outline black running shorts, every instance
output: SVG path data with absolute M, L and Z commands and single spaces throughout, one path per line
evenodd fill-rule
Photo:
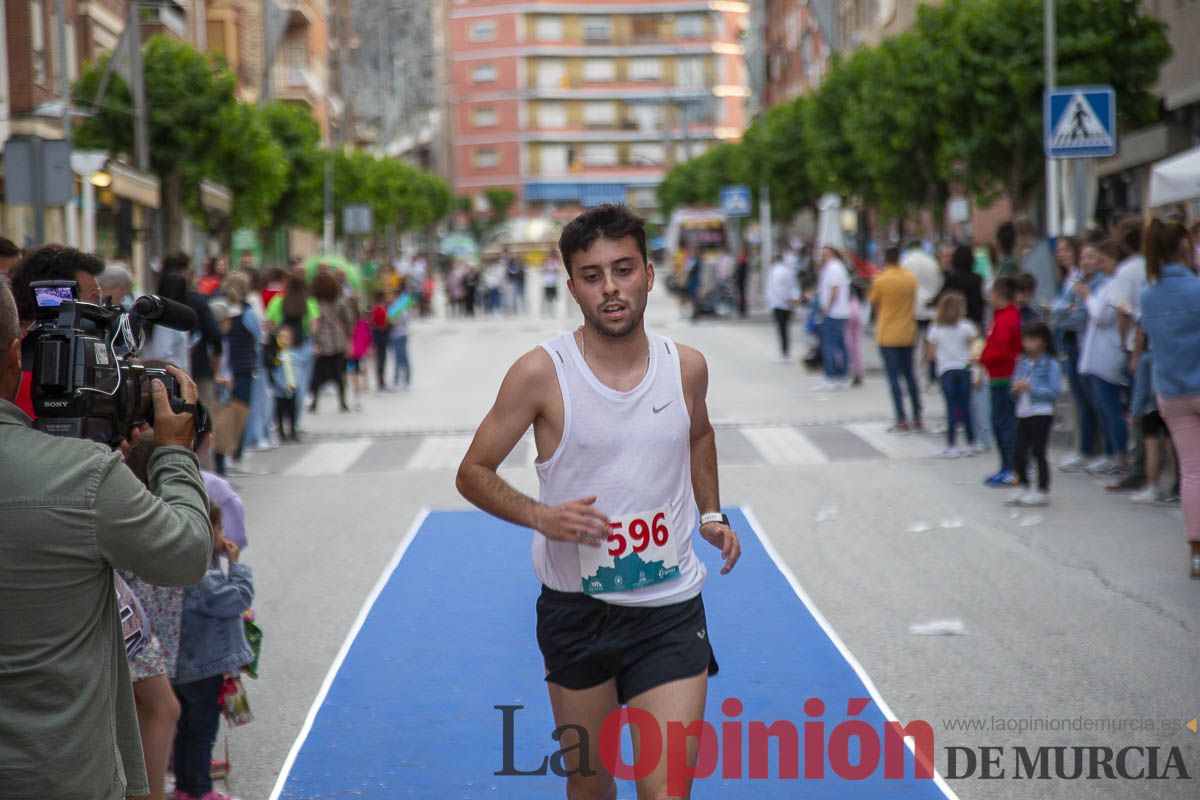
M 619 701 L 623 703 L 654 687 L 706 671 L 709 676 L 717 674 L 718 667 L 709 639 L 703 602 L 700 595 L 684 602 L 658 607 L 633 607 L 613 605 L 583 593 L 560 592 L 544 586 L 537 602 L 537 638 L 547 671 L 546 681 L 574 690 L 588 689 L 615 677 Z

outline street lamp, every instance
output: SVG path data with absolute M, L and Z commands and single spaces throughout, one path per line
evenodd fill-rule
M 112 175 L 104 170 L 109 158 L 109 153 L 102 151 L 77 150 L 71 153 L 71 167 L 73 172 L 82 178 L 81 206 L 82 226 L 81 248 L 84 252 L 93 253 L 96 247 L 95 193 L 96 188 L 108 188 L 113 183 Z

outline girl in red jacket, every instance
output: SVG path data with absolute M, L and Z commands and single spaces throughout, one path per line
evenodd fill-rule
M 992 426 L 1000 461 L 1000 470 L 984 480 L 985 485 L 999 487 L 1016 485 L 1017 479 L 1013 470 L 1013 448 L 1016 430 L 1015 406 L 1011 391 L 1011 381 L 1017 360 L 1022 356 L 1021 324 L 1020 314 L 1013 302 L 1015 291 L 1014 280 L 1009 276 L 1000 276 L 993 282 L 990 299 L 994 310 L 993 319 L 980 360 L 988 375 Z

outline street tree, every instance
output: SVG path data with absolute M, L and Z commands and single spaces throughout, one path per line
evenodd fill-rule
M 941 130 L 937 123 L 937 90 L 941 82 L 948 79 L 942 50 L 917 33 L 911 30 L 864 53 L 861 69 L 871 78 L 861 82 L 857 91 L 851 93 L 842 115 L 843 131 L 849 138 L 854 158 L 861 166 L 860 178 L 867 185 L 857 187 L 856 195 L 875 197 L 881 210 L 886 215 L 902 220 L 912 212 L 923 207 L 938 214 L 947 196 L 944 174 L 938 159 L 941 154 Z
M 810 155 L 805 133 L 809 99 L 802 97 L 775 106 L 753 122 L 746 131 L 741 146 L 745 180 L 757 191 L 764 183 L 769 189 L 772 214 L 779 218 L 791 218 L 801 210 L 814 205 L 818 194 L 812 180 L 809 167 Z
M 1044 88 L 1042 2 L 1038 0 L 949 0 L 940 7 L 922 6 L 915 29 L 927 48 L 941 48 L 945 57 L 937 90 L 942 170 L 947 171 L 957 164 L 963 167 L 962 179 L 976 197 L 988 202 L 1001 187 L 1017 208 L 1028 208 L 1043 183 L 1042 92 Z M 1155 119 L 1158 107 L 1151 92 L 1161 67 L 1171 53 L 1162 23 L 1143 11 L 1138 0 L 1057 0 L 1057 76 L 1059 85 L 1110 84 L 1116 89 L 1119 121 L 1126 126 L 1139 126 Z
M 272 209 L 270 225 L 275 228 L 294 227 L 315 231 L 321 229 L 323 210 L 323 186 L 325 153 L 321 148 L 321 132 L 317 121 L 310 110 L 301 105 L 276 100 L 263 107 L 263 118 L 273 137 L 282 148 L 287 168 L 285 187 Z
M 821 86 L 805 106 L 804 140 L 796 145 L 804 148 L 808 156 L 809 173 L 815 189 L 820 193 L 831 192 L 869 202 L 874 199 L 872 188 L 864 163 L 854 149 L 854 139 L 860 132 L 853 130 L 846 110 L 858 102 L 866 82 L 877 78 L 870 71 L 871 51 L 862 48 L 846 58 L 835 56 L 832 67 Z M 905 98 L 897 98 L 895 102 L 904 102 Z
M 359 150 L 343 148 L 334 155 L 334 202 L 340 227 L 341 210 L 348 205 L 364 204 L 371 207 L 375 233 L 384 233 L 392 226 L 397 230 L 417 230 L 434 225 L 451 211 L 450 191 L 444 182 L 407 162 L 387 157 L 381 157 Z
M 668 174 L 658 188 L 660 206 L 666 214 L 683 205 L 715 206 L 718 202 L 721 188 L 726 185 L 746 183 L 750 176 L 745 150 L 740 144 L 725 142 L 716 145 L 701 155 L 677 165 Z
M 271 224 L 279 201 L 288 183 L 289 165 L 284 147 L 275 137 L 264 112 L 258 106 L 238 101 L 226 106 L 221 113 L 221 133 L 216 142 L 211 174 L 229 188 L 233 196 L 233 208 L 230 221 L 232 227 L 262 228 Z M 193 212 L 200 213 L 199 207 L 192 207 Z M 191 195 L 193 201 L 198 201 L 198 195 Z
M 235 102 L 236 79 L 227 68 L 175 38 L 159 35 L 148 38 L 142 46 L 142 59 L 145 78 L 150 167 L 160 180 L 166 249 L 171 250 L 180 247 L 185 198 L 198 195 L 200 181 L 214 173 L 223 124 L 229 121 L 229 109 Z M 112 54 L 105 54 L 96 64 L 86 67 L 73 89 L 73 105 L 94 112 L 80 126 L 75 138 L 78 146 L 129 154 L 133 151 L 133 106 L 129 87 L 114 73 L 101 104 L 94 105 L 101 78 Z
M 475 198 L 467 195 L 460 195 L 455 200 L 456 209 L 465 217 L 467 230 L 481 251 L 499 237 L 516 201 L 516 194 L 513 190 L 504 188 L 493 188 L 482 191 L 485 209 L 477 210 Z

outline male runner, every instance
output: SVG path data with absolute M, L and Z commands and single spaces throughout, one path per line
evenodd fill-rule
M 532 549 L 535 572 L 544 586 L 537 602 L 537 629 L 556 726 L 575 724 L 587 730 L 587 769 L 581 769 L 580 737 L 569 729 L 559 744 L 567 751 L 567 796 L 573 800 L 614 800 L 617 786 L 600 761 L 601 723 L 622 704 L 648 711 L 659 722 L 664 748 L 656 770 L 638 782 L 638 798 L 667 799 L 666 723 L 703 720 L 708 676 L 717 672 L 700 595 L 707 571 L 691 547 L 697 507 L 702 511 L 700 533 L 726 559 L 721 574 L 729 573 L 740 556 L 739 540 L 720 511 L 715 436 L 706 411 L 707 365 L 701 353 L 645 330 L 643 317 L 656 272 L 647 258 L 643 221 L 622 206 L 604 205 L 586 211 L 565 227 L 558 242 L 570 292 L 583 314 L 585 324 L 526 353 L 510 368 L 459 469 L 456 485 L 465 498 L 495 516 L 535 530 Z M 534 429 L 541 497 L 535 501 L 512 488 L 495 471 L 532 424 Z M 689 738 L 688 766 L 695 764 L 697 742 Z M 640 751 L 638 727 L 631 725 L 635 758 Z

